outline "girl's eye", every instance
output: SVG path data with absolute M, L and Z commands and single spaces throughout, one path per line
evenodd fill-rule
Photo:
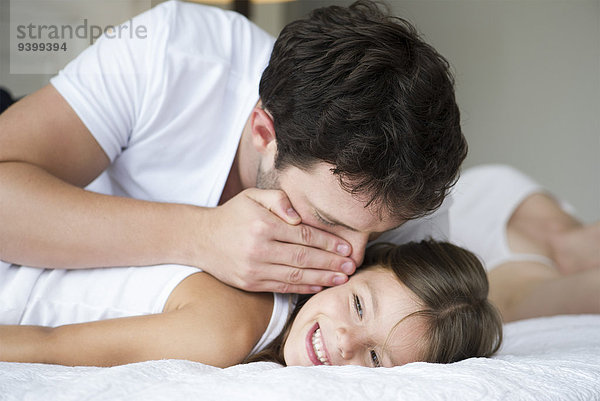
M 355 309 L 360 319 L 362 320 L 363 315 L 363 311 L 361 303 L 359 297 L 356 295 L 354 295 L 354 301 Z
M 374 367 L 380 367 L 381 365 L 378 357 L 376 352 L 373 350 L 371 350 L 370 353 L 371 358 Z

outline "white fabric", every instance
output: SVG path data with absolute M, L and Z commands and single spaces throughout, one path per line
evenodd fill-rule
M 271 317 L 267 328 L 261 338 L 253 348 L 250 353 L 252 355 L 259 352 L 272 342 L 282 331 L 289 317 L 295 306 L 298 299 L 296 295 L 274 293 L 274 302 Z
M 221 369 L 193 362 L 171 360 L 153 361 L 110 368 L 74 367 L 34 364 L 0 363 L 0 397 L 3 401 L 40 400 L 82 401 L 87 400 L 101 401 L 206 400 L 259 400 L 266 401 L 297 400 L 318 401 L 411 400 L 415 401 L 458 400 L 524 400 L 539 401 L 600 400 L 600 315 L 575 315 L 533 319 L 512 323 L 505 326 L 505 342 L 499 355 L 491 359 L 475 358 L 448 365 L 423 363 L 415 363 L 393 368 L 338 367 L 334 366 L 304 367 L 281 367 L 277 364 L 261 362 Z
M 514 168 L 503 165 L 490 165 L 480 166 L 465 170 L 452 191 L 453 201 L 448 213 L 450 232 L 448 240 L 473 252 L 483 261 L 485 268 L 489 271 L 504 263 L 512 261 L 533 261 L 553 266 L 553 262 L 549 258 L 535 254 L 514 253 L 509 247 L 506 232 L 508 221 L 520 203 L 533 193 L 545 193 L 544 189 L 532 179 Z M 565 202 L 561 202 L 562 208 L 567 212 L 572 212 L 572 207 Z
M 115 318 L 161 313 L 170 294 L 180 282 L 190 275 L 202 271 L 192 267 L 173 265 L 165 265 L 145 267 L 115 268 L 76 270 L 42 269 L 15 266 L 0 261 L 0 324 L 38 325 L 52 327 L 68 324 Z M 252 350 L 252 354 L 261 350 L 273 340 L 281 331 L 294 305 L 295 298 L 282 294 L 275 294 L 273 309 L 268 327 L 259 341 Z
M 39 325 L 53 327 L 66 324 L 87 322 L 96 320 L 148 314 L 161 313 L 171 292 L 186 277 L 201 270 L 190 267 L 171 265 L 164 265 L 151 267 L 111 268 L 78 270 L 42 269 L 10 265 L 0 261 L 0 324 Z
M 217 206 L 233 160 L 243 128 L 252 109 L 258 100 L 258 84 L 271 52 L 274 39 L 259 28 L 237 13 L 191 3 L 171 1 L 164 3 L 133 19 L 133 27 L 146 26 L 147 38 L 128 37 L 110 39 L 104 36 L 65 67 L 51 82 L 80 117 L 112 162 L 106 173 L 89 188 L 99 192 L 150 200 L 193 204 L 203 206 Z

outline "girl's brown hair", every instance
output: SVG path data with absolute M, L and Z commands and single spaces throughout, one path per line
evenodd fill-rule
M 472 357 L 489 357 L 499 349 L 502 339 L 502 321 L 498 312 L 488 299 L 489 286 L 485 271 L 481 263 L 473 253 L 449 243 L 426 240 L 399 245 L 384 243 L 374 245 L 368 249 L 363 266 L 376 266 L 393 272 L 401 283 L 410 289 L 420 300 L 422 309 L 408 316 L 415 317 L 420 316 L 426 326 L 425 336 L 422 340 L 422 362 L 449 363 Z M 303 297 L 297 304 L 281 334 L 262 351 L 245 359 L 244 363 L 260 361 L 273 361 L 285 365 L 283 357 L 283 348 L 293 321 L 298 312 L 309 297 Z

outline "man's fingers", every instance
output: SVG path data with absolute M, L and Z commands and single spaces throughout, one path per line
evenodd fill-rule
M 281 242 L 303 245 L 307 247 L 318 249 L 325 251 L 329 254 L 329 257 L 335 257 L 331 254 L 336 254 L 343 257 L 348 257 L 351 253 L 351 247 L 349 243 L 342 239 L 332 234 L 305 224 L 301 224 L 291 227 L 284 227 L 276 233 L 276 239 Z M 311 267 L 318 267 L 315 264 Z M 349 258 L 347 261 L 353 262 Z
M 260 284 L 261 289 L 256 291 L 265 292 L 290 293 L 299 294 L 313 294 L 319 292 L 325 288 L 321 286 L 301 285 L 295 285 L 274 281 L 265 281 Z
M 336 255 L 319 249 L 301 245 L 286 243 L 276 243 L 272 245 L 270 252 L 269 263 L 281 265 L 292 268 L 298 268 L 304 270 L 312 270 L 322 272 L 330 272 L 328 277 L 332 277 L 336 272 L 345 275 L 349 275 L 355 272 L 355 264 L 353 260 L 349 258 Z M 279 277 L 271 277 L 277 280 L 288 281 L 294 283 L 294 276 L 290 276 L 289 280 Z M 317 284 L 316 282 L 304 279 L 300 282 L 308 284 Z M 320 281 L 317 285 L 334 285 L 330 282 L 324 281 Z
M 259 285 L 265 291 L 284 293 L 300 293 L 305 294 L 318 292 L 324 288 L 344 284 L 349 279 L 346 275 L 339 273 L 325 272 L 321 270 L 295 268 L 287 266 L 277 265 L 273 265 L 268 269 L 271 269 L 270 280 L 262 281 Z
M 294 225 L 298 224 L 302 221 L 300 217 L 293 207 L 286 194 L 280 190 L 271 190 L 252 189 L 245 191 L 245 192 L 248 197 L 264 207 L 287 223 Z
M 301 218 L 293 208 L 287 196 L 283 191 L 275 190 L 250 189 L 245 191 L 246 195 L 251 199 L 270 211 L 289 224 L 294 225 L 294 227 L 287 227 L 281 226 L 281 229 L 273 233 L 273 238 L 279 241 L 300 244 L 320 249 L 343 256 L 349 256 L 352 252 L 352 247 L 348 242 L 330 233 L 301 223 Z

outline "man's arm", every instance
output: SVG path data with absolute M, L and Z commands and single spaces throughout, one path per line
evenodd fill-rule
M 183 262 L 182 258 L 175 255 L 181 247 L 181 231 L 185 231 L 186 208 L 181 205 L 169 205 L 101 195 L 80 189 L 99 175 L 109 164 L 108 158 L 73 110 L 52 86 L 48 86 L 18 102 L 0 116 L 0 222 L 0 259 L 20 264 L 43 267 L 76 267 L 146 265 L 168 262 Z
M 160 314 L 123 318 L 49 328 L 37 326 L 0 326 L 0 361 L 71 365 L 111 366 L 157 359 L 185 359 L 221 367 L 227 367 L 241 362 L 260 338 L 268 324 L 272 307 L 272 294 L 245 293 L 227 286 L 206 274 L 200 273 L 189 277 L 176 289 L 167 306 L 168 311 Z
M 205 208 L 188 205 L 149 202 L 94 193 L 81 189 L 109 166 L 109 159 L 74 111 L 52 85 L 48 86 L 21 100 L 0 115 L 0 255 L 0 259 L 18 264 L 41 267 L 72 268 L 121 266 L 137 266 L 172 263 L 196 266 L 237 287 L 253 291 L 316 292 L 310 286 L 330 286 L 347 258 L 343 255 L 335 254 L 338 244 L 349 244 L 332 234 L 301 224 L 299 218 L 287 215 L 292 205 L 281 191 L 245 191 L 219 208 Z M 295 244 L 296 252 L 276 252 L 282 241 Z M 214 243 L 231 250 L 227 255 L 215 251 Z M 300 264 L 296 255 L 304 255 Z M 256 243 L 261 249 L 247 245 Z

